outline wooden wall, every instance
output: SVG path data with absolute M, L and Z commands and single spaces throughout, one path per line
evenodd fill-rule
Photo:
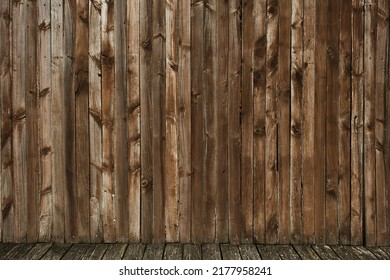
M 5 242 L 170 242 L 293 243 L 390 245 L 390 83 L 389 60 L 389 0 L 130 0 L 0 0 L 0 60 L 1 132 L 0 241 Z

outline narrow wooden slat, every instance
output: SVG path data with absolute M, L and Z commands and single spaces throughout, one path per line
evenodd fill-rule
M 303 136 L 302 143 L 302 227 L 302 243 L 313 243 L 315 236 L 315 195 L 314 174 L 316 157 L 315 152 L 315 103 L 316 71 L 315 56 L 316 12 L 316 1 L 304 1 L 303 43 L 304 47 L 303 60 L 303 83 L 302 87 L 303 103 L 303 121 L 302 132 Z
M 326 101 L 327 73 L 326 69 L 327 63 L 327 14 L 328 0 L 316 0 L 316 23 L 315 44 L 316 48 L 315 53 L 315 70 L 316 74 L 315 93 L 315 103 L 314 112 L 315 116 L 314 131 L 314 149 L 315 153 L 314 162 L 314 172 L 315 226 L 315 244 L 324 244 L 325 242 L 325 186 L 325 163 L 326 157 L 325 153 L 326 119 Z
M 359 258 L 352 249 L 353 248 L 349 246 L 339 245 L 332 245 L 331 247 L 338 256 L 343 260 L 358 260 Z
M 145 260 L 162 260 L 164 251 L 164 244 L 148 244 L 145 251 L 143 258 Z
M 219 244 L 202 244 L 202 259 L 205 260 L 221 260 L 221 253 Z
M 153 157 L 152 163 L 153 165 L 153 242 L 160 243 L 164 242 L 166 233 L 165 228 L 164 189 L 165 189 L 164 178 L 164 171 L 165 135 L 165 124 L 164 120 L 166 115 L 165 100 L 166 91 L 165 78 L 165 57 L 165 46 L 164 41 L 166 40 L 165 17 L 165 1 L 153 0 L 153 7 L 152 11 L 153 23 L 153 31 L 151 41 L 152 47 L 151 76 L 149 77 L 151 85 L 151 100 L 152 105 L 151 118 L 153 125 L 152 137 L 153 141 L 152 145 Z
M 220 246 L 222 258 L 224 260 L 241 260 L 241 256 L 237 245 L 225 244 L 221 244 Z
M 12 27 L 12 42 L 13 56 L 12 60 L 13 70 L 13 81 L 19 81 L 12 83 L 12 109 L 14 121 L 13 126 L 12 143 L 13 163 L 14 167 L 13 174 L 14 210 L 15 219 L 14 222 L 14 242 L 26 242 L 27 234 L 27 217 L 28 213 L 27 208 L 27 154 L 28 150 L 27 143 L 26 112 L 26 65 L 26 29 L 27 3 L 18 1 L 12 1 L 12 18 L 13 22 Z
M 85 260 L 101 260 L 104 254 L 109 246 L 109 244 L 92 244 L 85 253 L 82 259 Z
M 40 188 L 39 192 L 40 196 L 39 215 L 38 241 L 43 242 L 47 242 L 51 240 L 53 219 L 53 187 L 52 182 L 53 167 L 52 163 L 53 155 L 52 132 L 52 117 L 51 113 L 52 109 L 51 100 L 52 100 L 51 67 L 51 50 L 50 46 L 51 40 L 51 9 L 49 1 L 38 1 L 38 48 L 37 52 L 38 58 L 38 69 L 39 73 L 38 80 L 38 94 L 40 111 L 39 112 L 39 134 L 40 164 L 41 168 L 40 177 Z
M 352 3 L 353 7 L 352 20 L 352 72 L 351 115 L 351 244 L 356 245 L 363 244 L 363 183 L 363 105 L 364 79 L 363 75 L 364 67 L 363 63 L 364 59 L 364 46 L 363 42 L 364 38 L 364 11 L 363 0 L 354 0 Z
M 11 24 L 12 12 L 10 7 L 11 1 L 1 1 L 0 6 L 0 12 L 2 16 L 0 19 L 0 31 L 4 38 L 0 42 L 0 93 L 1 125 L 1 169 L 0 178 L 1 182 L 0 189 L 0 208 L 1 212 L 0 225 L 0 240 L 3 242 L 10 242 L 14 241 L 14 234 L 13 230 L 14 224 L 14 201 L 13 190 L 14 186 L 13 181 L 13 163 L 12 146 L 13 122 L 12 99 L 12 75 L 13 69 L 11 64 L 12 58 L 12 52 L 13 48 L 11 34 L 12 26 Z
M 102 259 L 105 260 L 118 260 L 122 259 L 128 245 L 126 244 L 122 244 L 119 243 L 115 244 L 110 244 L 105 253 Z
M 141 240 L 146 243 L 152 242 L 153 210 L 153 175 L 152 152 L 152 122 L 149 116 L 152 114 L 152 99 L 151 86 L 148 80 L 151 74 L 152 36 L 152 0 L 140 1 L 140 18 L 145 19 L 140 22 L 140 92 L 141 114 L 141 170 Z
M 376 168 L 375 159 L 375 115 L 376 69 L 376 50 L 377 30 L 376 25 L 377 1 L 372 1 L 364 5 L 364 77 L 364 149 L 364 208 L 365 210 L 364 217 L 365 241 L 366 245 L 372 246 L 376 244 L 377 223 L 376 216 L 376 179 L 375 172 Z
M 386 186 L 386 175 L 389 171 L 385 166 L 385 127 L 386 123 L 385 114 L 389 109 L 386 105 L 386 93 L 388 97 L 388 92 L 386 92 L 386 72 L 388 67 L 389 29 L 389 2 L 384 0 L 378 0 L 378 10 L 376 16 L 377 32 L 376 41 L 375 76 L 375 155 L 376 207 L 377 231 L 376 235 L 377 241 L 377 245 L 390 245 L 388 218 L 389 214 L 388 208 L 389 206 L 388 197 L 385 193 L 389 191 L 389 186 Z
M 369 250 L 367 248 L 360 246 L 358 247 L 351 247 L 352 251 L 357 255 L 360 260 L 375 260 L 377 259 L 375 255 Z
M 279 260 L 281 259 L 279 254 L 274 245 L 257 245 L 258 250 L 260 254 L 262 260 Z
M 139 32 L 140 16 L 140 1 L 129 1 L 127 7 L 128 32 L 127 40 L 128 44 L 127 55 L 127 114 L 128 118 L 127 122 L 128 138 L 128 163 L 129 167 L 128 178 L 129 197 L 128 201 L 129 213 L 129 242 L 140 242 L 141 199 L 141 162 L 140 153 L 141 143 L 140 139 L 141 135 L 140 100 L 140 36 Z
M 202 258 L 202 256 L 201 245 L 197 244 L 184 244 L 183 251 L 183 260 L 201 260 Z
M 179 1 L 175 0 L 170 0 L 166 2 L 165 12 L 166 30 L 166 67 L 165 86 L 166 96 L 165 109 L 166 115 L 165 120 L 166 139 L 165 137 L 166 144 L 164 158 L 164 194 L 165 223 L 166 235 L 165 240 L 168 242 L 179 242 L 179 208 L 178 202 L 179 200 L 179 177 L 178 154 L 178 77 L 178 46 L 179 38 L 178 29 L 179 25 L 178 18 L 178 5 Z
M 254 241 L 258 243 L 265 243 L 265 193 L 265 174 L 266 164 L 265 160 L 266 146 L 266 116 L 265 112 L 266 104 L 266 44 L 267 37 L 266 32 L 266 21 L 261 19 L 266 18 L 266 1 L 254 1 L 253 11 L 255 23 L 254 28 L 254 38 L 255 42 L 253 60 L 253 103 L 254 107 L 253 112 L 254 135 L 253 144 L 253 195 L 254 203 L 253 205 Z
M 390 259 L 390 255 L 389 257 L 381 248 L 375 247 L 368 247 L 370 248 L 365 248 L 367 249 L 374 255 L 376 259 L 381 260 L 388 260 Z
M 254 107 L 253 88 L 254 84 L 253 80 L 254 46 L 254 31 L 253 26 L 255 22 L 253 17 L 254 1 L 242 1 L 242 102 L 241 119 L 242 123 L 241 128 L 242 132 L 241 171 L 242 169 L 241 188 L 241 213 L 242 217 L 241 238 L 241 243 L 249 243 L 253 242 L 253 159 L 254 155 L 253 150 L 253 113 Z
M 216 1 L 217 26 L 217 42 L 218 62 L 217 93 L 218 115 L 217 119 L 218 123 L 217 130 L 217 175 L 218 184 L 217 185 L 215 217 L 216 221 L 216 242 L 223 243 L 228 242 L 229 234 L 229 220 L 228 200 L 228 190 L 227 186 L 228 182 L 228 163 L 227 159 L 228 153 L 228 142 L 227 138 L 228 126 L 228 105 L 227 101 L 228 89 L 228 57 L 229 43 L 228 39 L 229 17 L 229 3 L 225 1 Z M 194 57 L 193 61 L 197 61 L 195 57 Z
M 86 252 L 92 245 L 88 244 L 74 244 L 65 254 L 61 259 L 66 260 L 81 260 Z
M 275 245 L 278 252 L 282 260 L 300 260 L 300 258 L 299 254 L 295 251 L 293 247 L 289 245 Z
M 317 254 L 310 246 L 306 245 L 293 245 L 294 249 L 295 249 L 302 260 L 320 260 L 320 258 Z
M 241 130 L 240 126 L 241 116 L 241 38 L 242 33 L 240 25 L 241 11 L 241 1 L 235 0 L 229 0 L 229 51 L 228 74 L 228 147 L 228 171 L 229 219 L 229 242 L 234 244 L 240 242 L 241 224 L 241 212 L 240 201 L 241 197 L 240 193 L 241 161 Z
M 44 251 L 41 257 L 42 260 L 60 260 L 71 246 L 71 244 L 67 243 L 58 243 L 51 246 L 44 250 L 42 248 L 42 251 Z M 32 250 L 38 245 L 40 244 L 37 244 Z M 30 250 L 29 254 L 31 252 Z
M 101 47 L 102 79 L 102 147 L 102 178 L 103 182 L 102 203 L 102 208 L 103 236 L 105 242 L 114 242 L 116 239 L 115 229 L 114 196 L 114 152 L 113 148 L 114 144 L 114 137 L 113 133 L 114 125 L 114 106 L 115 62 L 114 31 L 114 2 L 103 0 L 101 7 L 101 21 L 102 25 L 101 29 L 102 35 Z
M 16 260 L 20 260 L 34 245 L 35 244 L 25 243 L 23 244 L 19 244 L 10 250 L 5 254 L 1 254 L 0 257 L 1 259 Z
M 291 89 L 290 90 L 291 75 L 290 66 L 291 60 L 290 53 L 291 39 L 290 35 L 291 29 L 291 11 L 292 13 L 291 1 L 285 0 L 279 0 L 279 29 L 278 34 L 279 38 L 278 49 L 278 64 L 277 68 L 278 72 L 277 85 L 277 130 L 277 168 L 279 179 L 279 190 L 280 194 L 279 205 L 279 243 L 286 244 L 290 244 L 290 228 L 291 224 L 290 217 L 291 202 L 290 177 L 290 116 L 290 105 L 291 99 L 290 95 Z
M 89 84 L 89 150 L 89 172 L 90 180 L 89 178 L 90 189 L 89 193 L 90 197 L 90 242 L 102 242 L 103 238 L 102 203 L 103 194 L 102 177 L 102 83 L 102 77 L 101 41 L 102 35 L 101 12 L 102 0 L 92 1 L 89 7 L 89 58 L 88 62 Z
M 314 245 L 312 247 L 318 255 L 322 260 L 339 260 L 340 258 L 332 249 L 332 248 L 326 245 Z
M 179 50 L 178 73 L 179 77 L 178 81 L 179 85 L 178 96 L 178 153 L 179 175 L 179 196 L 180 201 L 179 206 L 179 239 L 181 243 L 190 242 L 191 238 L 191 157 L 191 1 L 179 1 L 179 13 L 180 17 L 179 26 Z
M 291 108 L 290 137 L 290 180 L 291 198 L 290 239 L 291 243 L 301 243 L 302 231 L 303 233 L 302 216 L 303 212 L 302 205 L 302 151 L 303 135 L 302 137 L 303 113 L 302 101 L 303 93 L 303 75 L 304 71 L 303 67 L 304 59 L 303 53 L 304 33 L 303 25 L 304 21 L 304 1 L 295 1 L 292 3 L 291 30 Z
M 128 164 L 128 131 L 127 133 L 128 122 L 127 117 L 128 117 L 126 73 L 127 66 L 126 37 L 126 3 L 129 1 L 117 1 L 114 5 L 114 38 L 115 74 L 113 103 L 114 117 L 113 130 L 114 146 L 113 150 L 114 160 L 114 214 L 115 218 L 114 223 L 116 239 L 117 242 L 126 243 L 129 239 L 129 214 L 128 203 L 129 199 L 128 176 L 129 165 Z
M 33 248 L 28 251 L 21 259 L 24 260 L 34 260 L 45 259 L 44 256 L 46 252 L 47 255 L 48 250 L 53 248 L 53 244 L 47 243 L 36 243 Z M 63 255 L 59 256 L 60 257 Z
M 163 260 L 182 260 L 183 256 L 183 245 L 181 244 L 166 244 L 164 251 Z
M 192 229 L 191 236 L 192 242 L 197 243 L 202 242 L 203 238 L 203 211 L 204 207 L 203 192 L 204 185 L 203 184 L 203 164 L 204 142 L 203 112 L 202 110 L 204 94 L 203 93 L 203 68 L 204 54 L 203 31 L 203 21 L 204 5 L 203 1 L 191 0 L 191 46 L 198 46 L 191 49 L 191 57 L 192 61 L 197 61 L 197 63 L 191 63 L 191 144 L 191 154 L 192 176 L 191 184 L 192 194 L 192 212 L 191 210 Z
M 123 257 L 124 260 L 142 260 L 145 251 L 146 245 L 142 244 L 129 244 Z
M 351 240 L 351 180 L 351 141 L 351 124 L 350 120 L 351 114 L 351 66 L 352 14 L 352 1 L 340 1 L 340 24 L 339 47 L 339 95 L 339 121 L 338 119 L 339 135 L 338 145 L 339 153 L 339 181 L 338 186 L 339 190 L 338 211 L 339 243 L 344 244 L 350 244 Z
M 257 249 L 255 245 L 253 244 L 245 244 L 237 246 L 239 247 L 239 249 L 241 257 L 242 260 L 260 260 L 261 258 Z
M 217 30 L 217 16 L 216 18 L 217 1 L 213 0 L 208 0 L 203 4 L 205 5 L 204 14 L 204 62 L 203 66 L 204 76 L 204 97 L 202 101 L 204 125 L 205 125 L 204 132 L 206 136 L 204 143 L 204 164 L 203 175 L 205 184 L 204 187 L 204 198 L 203 243 L 215 242 L 216 226 L 215 213 L 218 171 L 217 166 L 217 152 L 216 148 L 217 144 L 217 122 L 218 106 L 216 97 L 217 75 L 217 38 L 216 34 Z

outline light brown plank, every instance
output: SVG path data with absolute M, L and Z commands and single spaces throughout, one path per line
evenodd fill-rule
M 182 260 L 183 256 L 183 246 L 182 244 L 178 244 L 170 243 L 171 244 L 166 244 L 164 251 L 163 260 Z
M 221 253 L 223 261 L 224 260 L 241 260 L 241 256 L 237 245 L 225 244 L 220 244 Z
M 104 254 L 109 246 L 109 244 L 92 244 L 85 253 L 82 259 L 85 260 L 101 260 Z
M 183 251 L 183 260 L 201 260 L 202 258 L 201 244 L 184 244 Z
M 364 8 L 362 0 L 354 0 L 352 4 L 353 5 L 352 22 L 352 72 L 351 115 L 351 244 L 358 245 L 363 243 L 363 183 L 363 111 L 363 105 L 364 81 L 363 77 L 364 65 L 364 46 L 363 42 L 364 38 Z
M 202 259 L 205 260 L 221 260 L 221 253 L 219 244 L 203 244 L 201 245 L 202 251 Z
M 126 244 L 122 244 L 119 243 L 115 244 L 110 244 L 103 256 L 102 259 L 105 260 L 118 260 L 122 259 L 128 245 Z
M 145 251 L 146 245 L 142 244 L 129 244 L 123 257 L 124 260 L 142 260 Z
M 143 258 L 145 260 L 162 260 L 164 251 L 164 244 L 148 244 L 145 251 Z
M 139 32 L 140 16 L 140 1 L 128 1 L 127 10 L 128 32 L 127 41 L 128 43 L 127 54 L 127 113 L 128 147 L 128 164 L 129 166 L 128 177 L 129 199 L 128 197 L 129 217 L 129 242 L 140 242 L 141 199 L 141 143 L 140 139 L 141 135 L 140 90 L 140 36 Z
M 260 260 L 261 258 L 257 249 L 255 245 L 253 244 L 243 244 L 238 246 L 242 260 Z

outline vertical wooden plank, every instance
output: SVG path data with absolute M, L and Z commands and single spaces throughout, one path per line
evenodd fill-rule
M 338 192 L 339 196 L 338 205 L 338 216 L 339 238 L 339 243 L 344 244 L 350 244 L 351 240 L 351 160 L 351 118 L 351 43 L 352 37 L 351 33 L 352 27 L 352 1 L 340 1 L 340 26 L 339 49 L 339 94 L 339 121 L 338 119 L 339 135 L 338 145 L 339 153 L 339 175 Z
M 339 50 L 339 45 L 340 23 L 339 19 L 340 13 L 340 0 L 329 0 L 329 4 L 327 8 L 328 21 L 327 36 L 328 41 L 327 52 L 327 79 L 326 83 L 327 87 L 326 102 L 326 146 L 325 150 L 326 158 L 325 198 L 326 220 L 326 244 L 337 244 L 338 234 L 338 222 L 337 203 L 338 199 L 339 161 L 338 139 L 340 134 L 338 122 L 339 88 L 339 68 L 338 66 L 340 57 Z
M 313 243 L 315 234 L 315 195 L 314 174 L 316 157 L 315 152 L 315 95 L 316 81 L 315 56 L 316 12 L 316 1 L 304 1 L 303 44 L 304 49 L 303 58 L 303 85 L 302 89 L 303 101 L 303 111 L 302 120 L 303 124 L 302 131 L 303 136 L 302 143 L 302 228 L 302 243 Z
M 179 242 L 179 218 L 178 214 L 179 186 L 178 151 L 178 89 L 178 65 L 179 61 L 178 52 L 178 15 L 178 0 L 167 0 L 165 10 L 166 34 L 166 78 L 165 82 L 166 98 L 165 106 L 166 114 L 165 120 L 166 138 L 166 148 L 163 164 L 165 169 L 164 174 L 165 174 L 164 203 L 164 208 L 166 211 L 165 219 L 166 239 L 167 242 Z
M 178 121 L 178 153 L 179 175 L 179 241 L 182 243 L 187 243 L 191 241 L 191 166 L 191 1 L 179 1 L 179 15 L 180 19 L 179 34 L 179 49 L 178 76 L 179 74 L 178 107 L 179 112 Z
M 365 244 L 369 246 L 376 245 L 377 222 L 376 215 L 376 179 L 375 148 L 375 108 L 376 78 L 376 64 L 377 30 L 376 25 L 377 21 L 377 1 L 365 1 L 364 8 L 365 23 L 364 30 L 364 117 L 364 152 L 364 209 L 365 209 L 363 226 L 365 231 Z
M 253 79 L 254 32 L 253 26 L 254 24 L 254 12 L 253 14 L 254 4 L 252 0 L 242 1 L 242 76 L 242 110 L 241 114 L 242 122 L 242 138 L 241 167 L 242 171 L 241 194 L 241 217 L 242 221 L 241 234 L 241 243 L 253 243 L 253 159 L 254 155 L 253 150 L 253 112 L 254 108 L 253 89 L 254 84 Z
M 64 49 L 64 8 L 62 0 L 51 0 L 51 63 L 52 83 L 51 81 L 52 105 L 51 117 L 52 123 L 52 139 L 53 163 L 54 161 L 52 178 L 53 204 L 53 224 L 52 241 L 57 242 L 64 242 L 65 216 L 64 210 L 65 206 L 65 190 L 66 186 L 65 159 L 65 109 L 66 111 L 64 96 L 64 58 L 65 54 Z
M 12 60 L 12 25 L 11 21 L 12 13 L 11 7 L 12 1 L 0 1 L 0 14 L 2 15 L 0 19 L 0 32 L 4 38 L 0 42 L 0 94 L 1 124 L 1 172 L 0 177 L 1 181 L 0 190 L 0 208 L 1 212 L 0 223 L 0 241 L 5 242 L 14 242 L 14 236 L 13 228 L 14 224 L 14 207 L 13 184 L 13 163 L 12 146 L 13 122 L 12 99 L 12 79 L 13 75 Z
M 265 195 L 266 199 L 265 205 L 266 225 L 266 244 L 273 244 L 279 241 L 278 235 L 279 227 L 279 213 L 278 209 L 279 203 L 279 191 L 277 165 L 277 134 L 278 130 L 277 107 L 277 84 L 279 40 L 279 0 L 271 0 L 267 2 L 267 36 L 266 65 L 266 150 L 265 157 L 266 163 L 265 167 L 266 187 Z
M 128 23 L 127 38 L 128 45 L 127 54 L 127 95 L 128 117 L 127 123 L 128 135 L 128 162 L 129 166 L 128 179 L 129 197 L 128 201 L 129 213 L 129 242 L 140 242 L 141 196 L 141 176 L 140 148 L 141 146 L 140 139 L 141 135 L 140 102 L 140 40 L 139 34 L 140 14 L 140 1 L 128 1 L 127 10 L 127 19 Z
M 315 124 L 314 141 L 315 145 L 314 150 L 316 151 L 314 163 L 314 172 L 315 218 L 315 244 L 325 244 L 325 156 L 326 104 L 327 76 L 326 66 L 327 50 L 327 16 L 328 0 L 316 0 L 316 24 L 315 43 L 316 47 L 315 54 L 315 69 L 316 73 L 315 94 Z
M 301 0 L 292 2 L 291 31 L 291 103 L 290 142 L 290 181 L 291 197 L 290 240 L 293 243 L 301 243 L 303 228 L 302 223 L 304 222 L 302 218 L 303 211 L 302 206 L 302 175 L 308 171 L 302 172 L 302 153 L 303 149 L 302 145 L 304 138 L 302 134 L 303 130 L 303 106 L 302 108 L 304 68 L 303 70 L 304 55 L 303 52 L 304 44 L 304 31 L 303 27 L 304 19 L 304 1 Z
M 229 0 L 229 43 L 228 88 L 228 169 L 229 216 L 229 241 L 234 244 L 240 242 L 241 222 L 240 196 L 241 176 L 241 115 L 241 38 L 241 1 L 235 0 Z
M 12 39 L 13 59 L 12 57 L 13 73 L 12 94 L 12 108 L 14 121 L 13 126 L 12 148 L 14 169 L 13 175 L 14 207 L 14 213 L 15 217 L 14 226 L 14 242 L 26 242 L 27 232 L 27 180 L 27 150 L 28 152 L 27 141 L 26 114 L 26 93 L 27 89 L 26 82 L 26 22 L 25 20 L 27 15 L 26 2 L 17 1 L 13 0 L 12 13 L 13 27 L 12 31 L 13 35 Z
M 165 1 L 154 0 L 152 13 L 153 17 L 152 50 L 152 70 L 151 74 L 152 98 L 152 111 L 153 133 L 152 131 L 153 145 L 152 147 L 153 155 L 153 239 L 154 243 L 161 243 L 165 241 L 165 226 L 164 191 L 166 186 L 164 184 L 164 169 L 165 135 L 165 118 L 166 114 L 165 105 L 165 93 L 166 88 L 165 83 L 165 41 L 166 37 L 165 26 Z
M 227 186 L 228 182 L 228 171 L 227 167 L 228 145 L 227 135 L 228 131 L 228 74 L 229 24 L 229 3 L 226 1 L 217 1 L 217 42 L 218 62 L 217 93 L 218 115 L 217 119 L 218 123 L 217 128 L 217 137 L 218 141 L 217 148 L 217 170 L 218 176 L 216 204 L 216 242 L 223 243 L 228 242 L 229 211 L 228 210 L 228 190 Z M 195 58 L 193 61 L 197 61 Z
M 253 206 L 254 216 L 254 241 L 257 243 L 265 243 L 265 210 L 265 187 L 265 176 L 266 164 L 265 160 L 266 146 L 266 115 L 265 113 L 266 103 L 266 42 L 267 38 L 266 31 L 267 22 L 266 17 L 267 10 L 266 1 L 255 1 L 253 9 L 254 17 L 254 37 L 255 43 L 253 59 L 253 92 L 253 103 L 254 107 L 253 112 L 254 135 L 253 144 L 253 182 L 254 202 Z
M 377 240 L 377 245 L 385 246 L 389 244 L 390 241 L 387 222 L 388 197 L 386 195 L 386 173 L 390 171 L 385 169 L 385 152 L 384 148 L 385 140 L 385 111 L 390 109 L 386 107 L 385 90 L 385 76 L 386 72 L 388 55 L 387 54 L 387 48 L 389 44 L 389 5 L 388 1 L 382 0 L 378 0 L 377 25 L 376 53 L 375 64 L 376 68 L 375 109 L 375 149 L 376 155 L 375 159 L 376 177 L 376 196 Z
M 390 171 L 389 173 L 390 167 L 390 114 L 389 110 L 385 110 L 385 138 L 384 143 L 385 157 L 384 161 L 385 171 L 385 177 L 386 193 L 387 201 L 390 201 Z M 390 108 L 390 30 L 387 36 L 387 46 L 386 50 L 387 56 L 386 62 L 387 61 L 385 76 L 385 104 L 386 108 Z M 390 232 L 390 207 L 387 207 L 387 231 Z M 390 22 L 390 7 L 386 10 L 388 11 L 387 18 L 387 22 Z M 390 28 L 388 24 L 386 28 Z M 387 4 L 390 6 L 390 3 Z
M 38 49 L 37 53 L 38 57 L 38 84 L 39 110 L 39 141 L 41 173 L 40 174 L 40 185 L 39 224 L 38 241 L 43 242 L 47 242 L 51 239 L 53 218 L 53 212 L 52 208 L 53 198 L 52 175 L 52 158 L 53 156 L 51 130 L 52 128 L 51 107 L 52 92 L 51 87 L 51 50 L 50 45 L 51 41 L 50 1 L 38 1 Z
M 90 191 L 89 168 L 89 154 L 90 150 L 88 138 L 89 140 L 89 116 L 88 112 L 89 108 L 89 41 L 89 0 L 78 0 L 76 3 L 76 9 L 75 26 L 76 30 L 75 47 L 74 91 L 75 97 L 75 186 L 77 198 L 77 223 L 76 221 L 77 233 L 76 240 L 79 242 L 89 242 L 90 238 L 90 220 L 89 203 Z
M 217 144 L 217 116 L 218 110 L 216 97 L 217 75 L 217 38 L 216 34 L 217 30 L 216 13 L 217 3 L 213 0 L 206 0 L 205 4 L 204 17 L 204 96 L 202 105 L 204 114 L 204 122 L 205 128 L 204 156 L 203 160 L 205 160 L 203 176 L 205 180 L 204 191 L 204 197 L 205 203 L 203 227 L 203 243 L 215 242 L 215 236 L 216 222 L 215 217 L 217 182 L 217 152 L 216 148 Z
M 89 60 L 88 58 L 89 80 L 89 142 L 90 156 L 89 160 L 90 190 L 90 242 L 99 243 L 103 241 L 102 206 L 103 191 L 102 178 L 102 75 L 101 52 L 102 33 L 101 28 L 101 16 L 102 0 L 99 0 L 90 2 L 89 9 Z
M 278 102 L 277 106 L 278 121 L 277 125 L 278 129 L 277 150 L 278 155 L 277 164 L 279 179 L 280 204 L 279 209 L 279 242 L 283 244 L 290 244 L 290 200 L 291 202 L 290 189 L 290 104 L 291 100 L 290 91 L 291 93 L 290 84 L 291 79 L 290 66 L 290 51 L 291 39 L 290 35 L 291 27 L 291 11 L 292 13 L 291 1 L 285 0 L 279 0 L 279 20 L 278 69 L 277 98 Z
M 363 171 L 363 118 L 364 68 L 363 62 L 364 62 L 364 0 L 354 0 L 352 3 L 353 7 L 352 22 L 352 75 L 351 113 L 351 245 L 359 245 L 363 244 Z
M 152 101 L 151 86 L 149 80 L 151 73 L 152 37 L 152 0 L 140 1 L 140 18 L 145 19 L 140 22 L 140 91 L 141 113 L 141 187 L 141 240 L 146 243 L 150 243 L 152 241 L 153 211 L 153 176 L 152 153 L 152 127 L 153 123 L 151 119 L 152 109 Z
M 191 49 L 192 64 L 191 71 L 192 78 L 191 81 L 191 87 L 192 95 L 191 100 L 192 104 L 191 111 L 191 136 L 192 148 L 191 150 L 192 170 L 192 242 L 197 243 L 202 242 L 203 238 L 203 167 L 204 138 L 203 115 L 202 109 L 204 96 L 203 93 L 203 75 L 204 47 L 203 38 L 204 5 L 203 1 L 193 0 L 191 2 L 192 13 L 191 22 L 191 46 L 197 46 Z
M 114 137 L 113 133 L 114 125 L 114 97 L 115 91 L 114 87 L 115 83 L 115 59 L 114 36 L 114 2 L 109 0 L 103 0 L 101 8 L 102 26 L 102 47 L 101 51 L 102 67 L 102 139 L 103 143 L 102 166 L 103 189 L 102 204 L 103 234 L 105 242 L 114 242 L 116 239 L 115 229 L 114 196 L 114 152 L 113 148 L 114 144 Z
M 128 185 L 128 172 L 129 168 L 127 154 L 128 154 L 127 107 L 126 60 L 127 55 L 126 48 L 126 5 L 127 1 L 116 1 L 114 5 L 114 30 L 115 60 L 115 75 L 114 94 L 114 125 L 113 129 L 114 143 L 114 147 L 113 151 L 114 155 L 114 215 L 115 217 L 114 224 L 116 231 L 116 241 L 123 243 L 127 243 L 129 239 L 129 210 L 127 205 L 129 192 Z

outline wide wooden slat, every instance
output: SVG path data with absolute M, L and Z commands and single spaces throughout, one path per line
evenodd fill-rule
M 164 244 L 148 244 L 145 251 L 143 258 L 145 260 L 162 260 L 164 251 Z
M 376 260 L 377 258 L 371 251 L 364 247 L 360 246 L 358 247 L 351 247 L 352 251 L 357 255 L 360 260 Z
M 353 248 L 349 246 L 339 245 L 333 245 L 331 247 L 336 254 L 341 258 L 339 259 L 348 260 L 358 260 L 359 258 L 357 254 L 351 249 Z
M 145 251 L 146 245 L 142 244 L 129 244 L 123 257 L 124 260 L 142 260 Z
M 183 257 L 183 245 L 181 244 L 166 244 L 164 251 L 163 260 L 181 260 Z
M 257 249 L 255 245 L 253 244 L 244 244 L 242 245 L 238 245 L 241 257 L 244 260 L 257 260 L 261 259 L 261 258 Z
M 71 246 L 71 244 L 67 243 L 58 243 L 51 246 L 45 250 L 41 259 L 44 260 L 60 260 Z M 32 249 L 33 250 L 37 245 Z
M 390 255 L 389 257 L 381 248 L 375 247 L 371 247 L 367 249 L 374 255 L 376 259 L 381 260 L 388 260 L 390 259 Z
M 277 245 L 275 246 L 282 260 L 300 260 L 299 254 L 295 251 L 293 247 L 289 245 Z
M 65 254 L 61 259 L 66 260 L 81 260 L 86 252 L 92 245 L 86 244 L 74 244 Z
M 202 259 L 205 260 L 221 260 L 221 253 L 220 249 L 219 244 L 202 244 Z
M 197 244 L 184 244 L 183 251 L 183 260 L 201 260 L 202 258 L 202 256 L 201 245 Z
M 258 250 L 260 254 L 262 260 L 279 260 L 281 259 L 279 254 L 275 246 L 269 245 L 257 245 Z
M 317 254 L 310 246 L 306 245 L 293 245 L 294 249 L 295 249 L 302 260 L 320 260 L 320 258 Z
M 0 259 L 4 260 L 8 259 L 8 255 L 9 256 L 11 251 L 19 250 L 18 249 L 20 246 L 17 244 L 13 243 L 14 244 L 4 244 L 0 249 Z
M 237 245 L 225 244 L 221 244 L 220 246 L 222 258 L 224 260 L 241 260 L 241 256 Z
M 98 260 L 102 259 L 103 256 L 109 246 L 109 244 L 92 244 L 85 253 L 82 259 L 85 260 Z
M 110 244 L 103 256 L 102 259 L 105 260 L 118 260 L 122 259 L 128 245 L 126 244 L 122 244 L 119 243 L 115 244 Z
M 35 245 L 30 243 L 29 243 L 26 243 L 22 244 L 18 244 L 18 245 L 14 247 L 5 254 L 0 254 L 0 259 L 11 260 L 19 260 Z
M 36 243 L 33 248 L 28 251 L 21 259 L 24 260 L 34 260 L 45 259 L 44 256 L 46 252 L 47 255 L 48 250 L 53 248 L 53 245 L 49 243 Z M 59 259 L 61 258 L 57 258 L 55 259 Z
M 326 245 L 314 245 L 316 246 L 312 246 L 315 251 L 322 260 L 337 260 L 341 258 L 332 250 L 332 248 Z

